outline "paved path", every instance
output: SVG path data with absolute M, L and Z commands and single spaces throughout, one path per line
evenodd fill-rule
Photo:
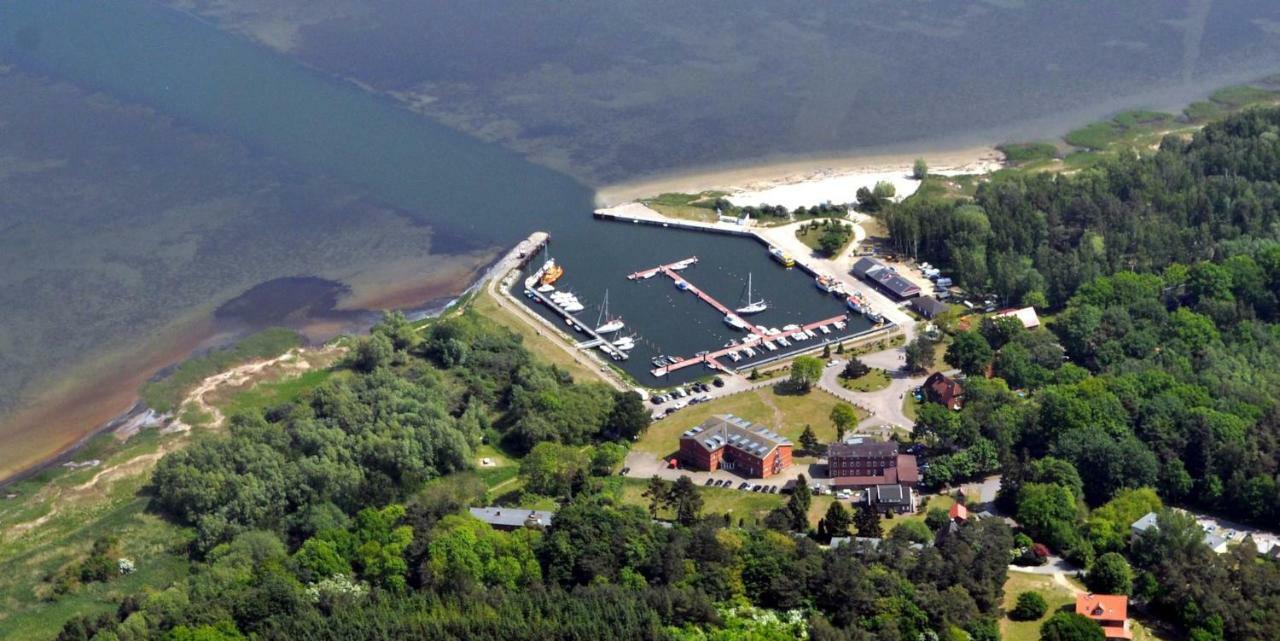
M 584 351 L 573 346 L 575 341 L 543 317 L 531 311 L 522 303 L 512 298 L 509 289 L 514 270 L 518 269 L 522 259 L 520 251 L 527 251 L 527 242 L 522 242 L 506 254 L 489 272 L 485 286 L 491 297 L 498 306 L 509 311 L 534 329 L 538 335 L 546 337 L 554 346 L 567 354 L 577 362 L 597 374 L 601 380 L 618 390 L 623 391 L 631 388 L 614 374 L 612 370 L 590 351 Z M 529 242 L 536 240 L 539 246 L 545 237 L 544 232 L 537 232 Z
M 913 420 L 907 417 L 903 411 L 903 403 L 906 395 L 924 382 L 925 376 L 910 376 L 895 368 L 885 368 L 891 378 L 889 386 L 882 390 L 871 392 L 857 392 L 846 389 L 840 385 L 839 376 L 847 361 L 837 359 L 824 369 L 818 387 L 845 401 L 862 408 L 871 414 L 856 427 L 861 430 L 875 426 L 888 425 L 900 427 L 910 430 L 914 424 Z M 900 351 L 901 350 L 897 348 L 860 357 L 869 366 L 880 367 L 869 362 L 875 357 Z

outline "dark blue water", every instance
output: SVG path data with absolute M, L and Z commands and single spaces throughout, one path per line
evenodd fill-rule
M 770 258 L 765 247 L 754 239 L 615 222 L 595 222 L 591 230 L 602 238 L 598 243 L 561 242 L 553 238 L 548 251 L 566 271 L 555 287 L 575 293 L 586 309 L 575 316 L 594 328 L 607 289 L 609 296 L 609 313 L 621 316 L 628 327 L 614 336 L 636 335 L 638 345 L 620 366 L 641 383 L 658 386 L 686 381 L 714 373 L 703 365 L 689 366 L 658 380 L 650 374 L 652 357 L 662 354 L 688 358 L 703 350 L 715 351 L 733 339 L 742 339 L 746 334 L 723 323 L 723 315 L 691 293 L 677 288 L 672 279 L 662 273 L 648 280 L 627 280 L 630 273 L 696 256 L 700 262 L 677 274 L 729 308 L 745 305 L 745 291 L 750 273 L 753 299 L 763 298 L 770 304 L 767 311 L 747 317 L 751 323 L 779 329 L 789 324 L 804 325 L 845 314 L 844 300 L 818 290 L 812 277 L 799 269 L 787 269 Z M 861 316 L 846 318 L 845 332 L 822 335 L 770 353 L 759 347 L 756 359 L 734 362 L 726 356 L 719 360 L 728 367 L 749 370 L 751 363 L 807 346 L 837 339 L 867 330 L 871 325 Z M 530 303 L 532 308 L 567 330 L 562 318 L 540 304 Z M 513 293 L 518 297 L 523 289 L 523 278 L 514 285 Z M 527 267 L 531 272 L 541 265 L 537 259 Z M 584 334 L 575 333 L 580 340 L 588 340 Z

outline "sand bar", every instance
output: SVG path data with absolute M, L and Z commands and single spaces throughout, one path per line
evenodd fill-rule
M 847 191 L 850 185 L 874 184 L 877 179 L 890 179 L 897 185 L 900 181 L 899 196 L 904 188 L 913 190 L 908 176 L 916 158 L 924 158 L 934 173 L 947 174 L 985 173 L 1001 166 L 1002 154 L 990 145 L 949 151 L 805 158 L 755 165 L 694 171 L 602 187 L 596 193 L 597 205 L 605 207 L 669 192 L 690 193 L 717 190 L 738 194 L 761 192 L 789 185 L 808 184 L 816 185 L 805 190 L 780 193 L 791 200 L 819 198 L 808 203 L 796 201 L 793 206 L 818 204 L 827 200 L 843 202 L 841 195 Z M 789 204 L 771 200 L 769 204 Z

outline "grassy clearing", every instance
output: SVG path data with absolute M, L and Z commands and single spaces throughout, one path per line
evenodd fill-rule
M 324 369 L 308 371 L 297 376 L 278 381 L 258 383 L 233 395 L 225 401 L 218 404 L 220 409 L 228 416 L 238 413 L 257 412 L 295 400 L 304 393 L 314 389 L 336 374 L 333 369 Z
M 717 218 L 715 203 L 716 199 L 726 196 L 725 192 L 708 191 L 697 194 L 671 193 L 662 194 L 652 198 L 641 200 L 643 204 L 668 217 L 706 222 L 715 222 Z
M 831 410 L 838 401 L 828 394 L 815 391 L 807 395 L 795 395 L 779 394 L 771 387 L 737 394 L 687 408 L 661 421 L 655 422 L 634 446 L 634 450 L 660 456 L 668 455 L 678 448 L 679 434 L 716 414 L 731 414 L 775 428 L 779 433 L 797 443 L 805 425 L 810 425 L 820 441 L 829 442 L 835 439 L 835 429 L 829 418 Z M 864 417 L 862 411 L 857 409 L 860 419 Z
M 808 248 L 821 255 L 826 255 L 822 248 L 820 240 L 829 228 L 821 225 L 817 228 L 811 228 L 807 225 L 803 225 L 795 230 L 795 237 Z M 831 256 L 839 256 L 846 252 L 856 236 L 852 230 L 852 225 L 837 220 L 835 224 L 844 225 L 849 225 L 849 231 L 844 242 Z
M 1004 599 L 1003 606 L 1006 612 L 1012 609 L 1019 593 L 1030 591 L 1039 593 L 1045 600 L 1048 605 L 1045 615 L 1035 621 L 1013 621 L 1006 617 L 1000 620 L 1001 638 L 1005 641 L 1038 641 L 1040 628 L 1044 621 L 1061 608 L 1074 606 L 1074 596 L 1070 590 L 1054 582 L 1052 576 L 1032 574 L 1010 571 L 1004 587 Z
M 238 364 L 258 359 L 274 358 L 301 344 L 301 336 L 286 328 L 269 328 L 245 338 L 229 348 L 215 350 L 203 356 L 186 360 L 173 371 L 161 379 L 146 384 L 139 393 L 149 407 L 161 412 L 172 411 L 187 393 L 206 378 Z
M 872 368 L 871 371 L 864 375 L 855 379 L 848 379 L 840 378 L 840 385 L 846 389 L 859 392 L 872 392 L 881 390 L 887 388 L 891 382 L 887 372 L 881 369 Z
M 1033 163 L 1056 160 L 1059 155 L 1057 147 L 1053 144 L 1045 142 L 1033 142 L 1029 143 L 1013 143 L 1001 145 L 997 147 L 1005 156 L 1007 163 L 1016 166 L 1021 166 Z
M 140 493 L 149 479 L 149 465 L 161 447 L 182 436 L 162 436 L 149 429 L 123 444 L 107 434 L 93 440 L 78 459 L 99 458 L 102 462 L 97 467 L 80 469 L 54 468 L 5 490 L 15 497 L 0 500 L 0 639 L 52 639 L 65 621 L 76 614 L 114 611 L 117 601 L 125 594 L 141 592 L 146 587 L 164 587 L 184 575 L 188 567 L 181 550 L 193 534 L 147 512 L 148 499 Z M 137 572 L 108 582 L 80 585 L 65 595 L 53 597 L 48 576 L 83 559 L 95 539 L 108 535 L 118 538 L 120 554 L 135 561 Z
M 539 359 L 557 366 L 569 372 L 576 381 L 585 381 L 600 380 L 601 375 L 587 365 L 588 361 L 580 362 L 552 341 L 558 340 L 540 332 L 510 311 L 499 306 L 486 289 L 474 298 L 472 305 L 476 312 L 487 318 L 504 325 L 522 337 L 524 347 Z

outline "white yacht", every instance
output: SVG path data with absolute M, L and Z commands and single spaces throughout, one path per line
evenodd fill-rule
M 749 324 L 743 321 L 738 315 L 731 313 L 725 315 L 724 322 L 735 329 L 746 330 L 750 329 Z
M 767 302 L 762 299 L 752 301 L 752 274 L 749 272 L 748 282 L 746 291 L 745 302 L 742 306 L 738 307 L 735 311 L 740 314 L 752 314 L 762 312 L 768 309 Z
M 608 310 L 608 290 L 606 290 L 597 321 L 597 326 L 595 330 L 598 334 L 606 334 L 619 331 L 625 327 L 623 320 L 619 317 L 610 317 Z

